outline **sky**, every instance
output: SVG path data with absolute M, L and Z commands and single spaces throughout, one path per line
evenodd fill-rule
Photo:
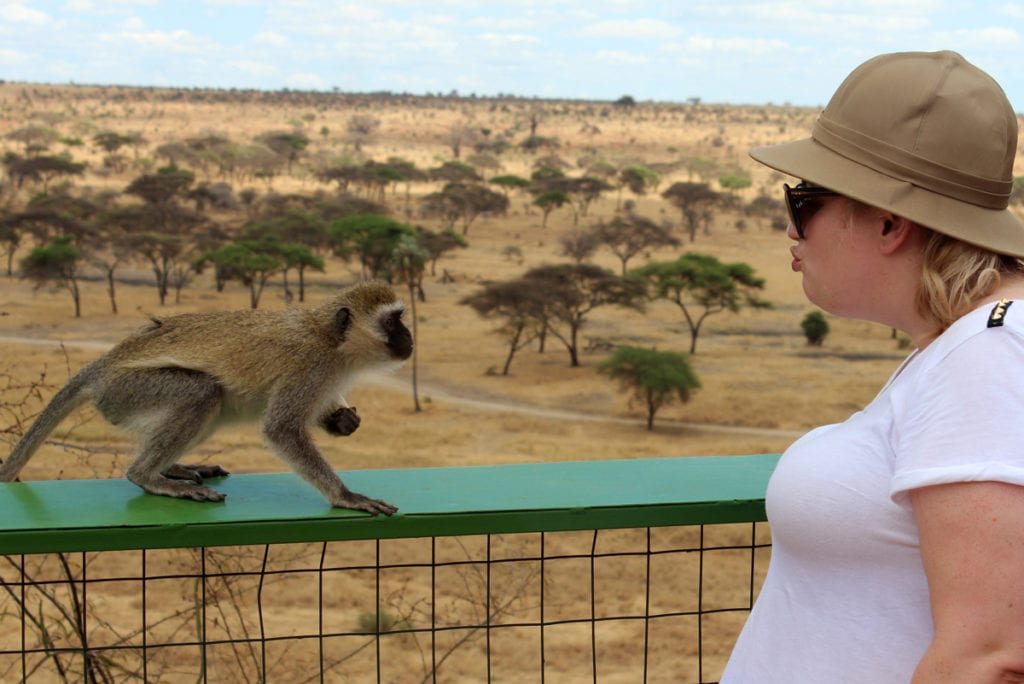
M 1024 109 L 1024 1 L 964 2 L 956 0 L 734 0 L 368 0 L 359 2 L 300 0 L 50 0 L 11 2 L 0 0 L 0 79 L 14 82 L 269 90 L 306 90 L 491 96 L 500 95 L 613 101 L 627 94 L 638 101 L 682 102 L 695 97 L 707 103 L 824 105 L 843 78 L 861 62 L 881 52 L 954 49 L 999 80 L 1017 112 Z

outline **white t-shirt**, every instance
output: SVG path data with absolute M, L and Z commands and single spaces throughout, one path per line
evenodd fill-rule
M 1001 327 L 987 327 L 994 301 L 962 318 L 917 355 L 909 358 L 869 406 L 843 423 L 815 429 L 797 441 L 783 455 L 768 485 L 766 504 L 774 548 L 766 580 L 723 675 L 722 684 L 908 683 L 933 634 L 928 589 L 920 557 L 917 530 L 907 491 L 923 486 L 968 481 L 1000 481 L 1024 486 L 1024 300 L 1009 307 Z

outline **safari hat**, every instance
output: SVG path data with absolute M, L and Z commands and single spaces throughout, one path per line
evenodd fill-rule
M 888 53 L 863 63 L 844 80 L 814 124 L 810 138 L 774 146 L 754 148 L 749 154 L 756 160 L 772 168 L 906 218 L 934 230 L 998 253 L 1024 258 L 1024 226 L 1007 208 L 1013 182 L 1013 165 L 1017 142 L 1017 117 L 1002 89 L 990 76 L 953 51 Z

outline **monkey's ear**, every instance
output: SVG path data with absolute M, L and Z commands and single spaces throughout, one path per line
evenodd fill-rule
M 341 306 L 335 314 L 334 320 L 333 331 L 339 342 L 344 342 L 352 322 L 352 315 L 349 307 Z

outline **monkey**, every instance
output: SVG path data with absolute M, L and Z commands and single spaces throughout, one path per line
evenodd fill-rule
M 103 419 L 139 437 L 139 451 L 126 470 L 126 478 L 151 494 L 218 503 L 227 495 L 203 484 L 203 479 L 229 475 L 220 465 L 182 465 L 177 461 L 223 425 L 231 422 L 260 420 L 264 441 L 306 481 L 319 490 L 332 506 L 391 516 L 397 509 L 394 505 L 349 490 L 316 446 L 308 429 L 315 424 L 334 436 L 350 435 L 359 427 L 360 417 L 344 396 L 364 371 L 396 369 L 412 355 L 413 338 L 403 321 L 404 305 L 387 285 L 374 280 L 350 286 L 317 307 L 267 311 L 251 310 L 180 314 L 153 321 L 77 372 L 46 406 L 0 466 L 0 481 L 12 482 L 44 440 L 63 418 L 90 399 Z

